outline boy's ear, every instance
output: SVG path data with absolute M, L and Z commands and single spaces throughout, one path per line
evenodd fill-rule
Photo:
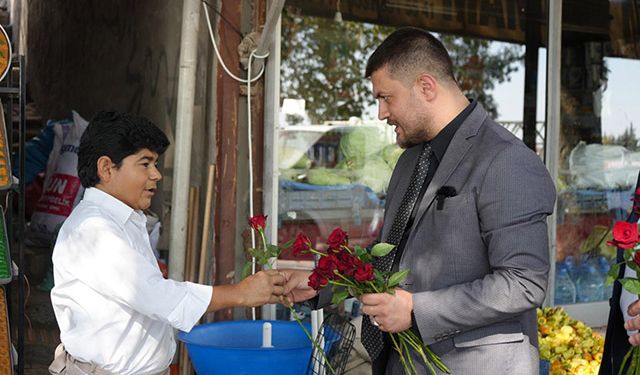
M 100 183 L 105 183 L 110 181 L 112 176 L 112 171 L 113 163 L 111 159 L 107 156 L 102 155 L 97 161 L 97 173 Z

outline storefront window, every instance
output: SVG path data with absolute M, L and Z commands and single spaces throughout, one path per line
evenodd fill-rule
M 480 102 L 491 115 L 519 137 L 523 137 L 525 78 L 525 21 L 515 6 L 498 13 L 492 6 L 479 12 L 456 8 L 455 4 L 444 4 L 436 9 L 398 7 L 395 3 L 350 5 L 341 10 L 344 20 L 334 16 L 332 2 L 294 2 L 284 10 L 282 22 L 280 85 L 281 89 L 279 125 L 277 129 L 278 171 L 278 243 L 284 243 L 301 231 L 308 235 L 316 248 L 323 249 L 328 235 L 337 226 L 348 232 L 352 244 L 367 246 L 375 241 L 382 226 L 386 188 L 394 166 L 402 150 L 395 143 L 394 129 L 377 119 L 377 109 L 368 80 L 363 78 L 367 58 L 386 36 L 399 26 L 421 26 L 431 31 L 441 39 L 452 56 L 455 73 L 461 87 L 467 96 Z M 534 138 L 531 145 L 543 158 L 544 132 L 543 100 L 536 108 L 536 81 L 532 101 Z M 284 253 L 280 258 L 295 259 L 291 253 Z M 533 44 L 536 55 L 540 44 Z M 379 7 L 377 15 L 369 10 Z M 433 14 L 442 11 L 442 18 Z M 356 17 L 360 22 L 347 21 Z
M 640 151 L 638 141 L 640 115 L 633 90 L 640 84 L 640 65 L 637 38 L 637 4 L 632 1 L 610 1 L 590 2 L 588 6 L 571 7 L 570 1 L 564 3 L 562 35 L 560 155 L 558 180 L 557 239 L 555 293 L 554 304 L 586 303 L 609 300 L 611 289 L 603 284 L 610 265 L 615 261 L 615 249 L 605 243 L 611 239 L 610 229 L 614 221 L 625 219 L 631 206 L 631 196 L 640 168 Z M 601 319 L 604 324 L 608 306 L 604 306 Z

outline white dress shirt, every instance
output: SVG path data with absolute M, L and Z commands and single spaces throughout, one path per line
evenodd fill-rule
M 162 371 L 170 365 L 175 352 L 174 328 L 189 332 L 206 311 L 212 295 L 212 287 L 188 282 L 179 282 L 163 278 L 150 244 L 145 225 L 147 220 L 142 212 L 133 209 L 112 196 L 96 188 L 90 188 L 85 191 L 84 197 L 61 227 L 53 252 L 54 276 L 55 285 L 51 292 L 52 303 L 61 334 L 60 338 L 67 351 L 78 360 L 93 363 L 109 371 L 124 374 L 147 374 Z

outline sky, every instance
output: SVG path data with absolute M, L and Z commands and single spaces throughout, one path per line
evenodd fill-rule
M 638 97 L 637 91 L 640 87 L 640 60 L 616 58 L 605 58 L 606 64 L 610 71 L 608 77 L 606 88 L 602 94 L 601 104 L 602 102 L 601 113 L 603 130 L 606 135 L 621 135 L 631 122 L 638 133 L 640 133 L 638 126 L 640 122 L 640 106 L 637 101 Z M 524 80 L 524 66 L 521 66 L 518 71 L 512 74 L 511 82 L 505 82 L 497 86 L 493 92 L 494 98 L 498 104 L 498 121 L 522 121 Z M 546 80 L 546 50 L 541 48 L 539 52 L 538 101 L 537 121 L 544 121 L 545 115 Z
M 640 134 L 640 106 L 637 102 L 639 96 L 635 93 L 640 87 L 640 60 L 613 58 L 605 58 L 606 64 L 609 69 L 607 84 L 600 101 L 603 132 L 607 135 L 621 135 L 631 122 L 636 130 L 636 134 Z M 523 117 L 524 85 L 524 65 L 522 64 L 517 71 L 511 74 L 511 80 L 496 85 L 492 93 L 498 106 L 498 115 L 497 120 L 503 122 L 521 122 Z M 539 53 L 539 64 L 537 103 L 537 121 L 545 121 L 546 91 L 546 49 L 540 48 Z M 366 109 L 362 117 L 366 120 L 377 118 L 377 106 L 374 105 Z M 295 109 L 291 108 L 293 112 L 304 113 L 304 103 L 296 103 L 301 106 Z M 497 49 L 505 43 L 494 42 Z
M 523 117 L 524 93 L 524 64 L 521 64 L 516 72 L 514 72 L 510 75 L 511 79 L 500 84 L 497 84 L 492 93 L 495 101 L 498 105 L 498 121 L 522 121 Z M 546 65 L 546 49 L 540 49 L 538 63 L 539 68 L 538 81 L 537 108 L 537 113 L 536 117 L 538 121 L 544 121 L 545 115 Z M 493 43 L 497 45 L 506 43 Z

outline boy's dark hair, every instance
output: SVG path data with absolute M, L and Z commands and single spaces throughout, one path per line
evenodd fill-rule
M 102 111 L 96 114 L 89 123 L 80 140 L 78 155 L 78 173 L 82 186 L 86 188 L 95 186 L 100 180 L 97 173 L 97 160 L 103 156 L 108 156 L 118 169 L 121 165 L 122 160 L 128 156 L 132 155 L 145 148 L 160 154 L 164 153 L 170 143 L 166 136 L 156 125 L 146 118 L 126 113 Z
M 380 44 L 369 58 L 366 66 L 365 77 L 369 77 L 376 71 L 386 66 L 391 76 L 401 81 L 412 80 L 419 74 L 424 72 L 434 75 L 437 79 L 456 82 L 453 73 L 453 67 L 451 59 L 444 45 L 430 33 L 423 29 L 412 27 L 405 27 L 397 30 L 392 33 Z

